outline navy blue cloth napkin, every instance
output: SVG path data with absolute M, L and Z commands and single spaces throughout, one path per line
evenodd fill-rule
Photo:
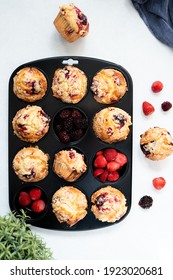
M 132 2 L 134 6 L 149 29 L 155 36 L 155 37 L 163 43 L 173 48 L 173 0 L 132 0 Z

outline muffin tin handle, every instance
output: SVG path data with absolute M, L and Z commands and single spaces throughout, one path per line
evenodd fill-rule
M 71 58 L 67 59 L 69 60 L 64 60 L 63 59 L 62 64 L 73 66 L 71 65 L 76 65 L 80 62 L 77 60 L 75 60 Z

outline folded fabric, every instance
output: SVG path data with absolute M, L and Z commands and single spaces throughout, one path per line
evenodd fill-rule
M 155 37 L 163 43 L 173 48 L 173 0 L 132 0 L 132 2 L 134 6 L 149 29 L 155 36 Z

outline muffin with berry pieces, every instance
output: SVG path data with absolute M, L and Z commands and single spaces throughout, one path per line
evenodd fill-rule
M 83 71 L 76 67 L 72 66 L 65 66 L 63 69 L 59 68 L 55 71 L 53 79 L 52 86 L 53 96 L 65 103 L 71 103 L 75 104 L 79 102 L 83 99 L 86 94 L 87 90 L 87 78 Z
M 94 193 L 91 197 L 91 201 L 92 205 L 91 210 L 97 219 L 103 222 L 107 222 L 112 223 L 119 220 L 127 213 L 126 198 L 122 192 L 115 188 L 110 186 L 107 186 L 100 189 Z
M 50 118 L 43 110 L 40 106 L 32 106 L 28 105 L 28 106 L 19 110 L 14 117 L 12 123 L 14 134 L 20 139 L 24 141 L 33 143 L 38 141 L 45 136 L 49 129 Z
M 25 147 L 18 152 L 15 156 L 12 164 L 14 172 L 15 172 L 19 179 L 25 182 L 37 182 L 44 179 L 48 174 L 48 165 L 49 155 L 45 153 L 36 146 L 37 147 Z
M 113 107 L 109 107 L 103 109 L 97 113 L 95 115 L 93 119 L 93 129 L 96 136 L 97 137 L 104 142 L 111 144 L 112 143 L 121 141 L 126 139 L 130 131 L 129 125 L 130 126 L 132 125 L 131 121 L 131 117 L 128 113 L 123 110 L 119 108 Z
M 169 156 L 173 153 L 173 140 L 171 134 L 164 128 L 156 127 L 152 127 L 154 128 L 150 128 L 140 135 L 140 145 L 141 149 L 145 156 L 147 158 L 154 161 L 161 160 L 162 160 Z
M 53 212 L 60 223 L 65 223 L 70 227 L 74 226 L 76 224 L 81 220 L 87 215 L 87 211 L 88 203 L 85 194 L 75 187 L 71 186 L 63 186 L 55 192 L 52 198 L 52 204 Z
M 120 71 L 113 69 L 103 69 L 97 73 L 93 78 L 91 89 L 94 95 L 94 99 L 98 102 L 104 104 L 110 104 L 114 103 L 118 101 L 124 96 L 128 89 L 126 80 L 124 76 Z
M 53 169 L 56 175 L 57 175 L 65 180 L 69 182 L 73 182 L 77 180 L 79 178 L 86 172 L 87 166 L 84 159 L 84 155 L 76 151 L 76 150 L 72 148 L 68 150 L 62 150 L 55 154 L 53 165 Z
M 74 5 L 72 4 L 68 4 L 60 7 L 60 10 L 57 16 L 54 21 L 54 24 L 57 30 L 61 35 L 61 36 L 69 42 L 73 42 L 80 38 L 85 36 L 88 34 L 89 30 L 89 23 L 87 19 L 86 15 L 84 15 L 82 11 Z
M 18 71 L 16 75 L 14 76 L 13 81 L 13 90 L 16 96 L 24 101 L 29 102 L 34 102 L 43 98 L 47 90 L 47 80 L 43 73 L 36 68 L 34 67 L 25 67 Z

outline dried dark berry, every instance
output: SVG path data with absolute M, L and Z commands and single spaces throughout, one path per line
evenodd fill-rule
M 59 115 L 61 119 L 64 119 L 70 117 L 71 113 L 71 110 L 65 109 L 61 111 Z
M 68 133 L 64 130 L 62 131 L 61 131 L 58 133 L 59 139 L 62 143 L 66 143 L 70 142 L 70 137 Z
M 78 16 L 78 17 L 82 22 L 83 25 L 87 25 L 87 18 L 83 13 L 79 13 Z
M 71 140 L 74 141 L 78 140 L 83 137 L 84 134 L 82 129 L 78 129 L 76 130 L 72 132 L 71 131 L 70 137 L 71 135 Z
M 147 196 L 143 196 L 139 201 L 139 204 L 142 208 L 147 209 L 151 207 L 153 203 L 153 201 L 152 197 L 145 195 Z
M 63 124 L 64 130 L 68 132 L 70 132 L 73 128 L 73 118 L 71 117 L 64 119 Z
M 72 114 L 71 115 L 74 119 L 79 118 L 83 117 L 82 116 L 81 112 L 79 110 L 75 109 L 73 111 L 72 109 Z
M 162 103 L 161 106 L 161 107 L 163 111 L 167 111 L 171 109 L 172 108 L 172 104 L 168 101 L 166 101 Z

